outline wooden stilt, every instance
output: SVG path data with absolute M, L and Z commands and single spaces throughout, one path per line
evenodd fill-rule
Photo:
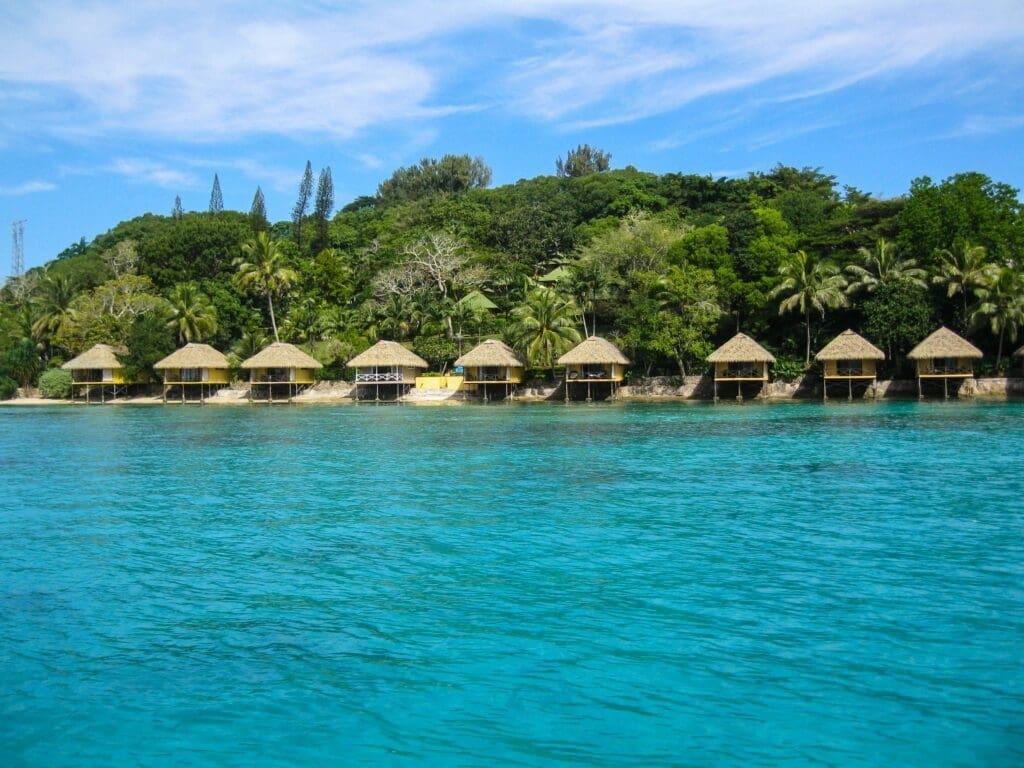
M 848 401 L 852 402 L 853 397 L 852 396 L 852 379 L 848 379 Z
M 919 400 L 922 400 L 923 398 L 922 381 L 920 376 L 917 377 L 918 390 L 918 394 Z

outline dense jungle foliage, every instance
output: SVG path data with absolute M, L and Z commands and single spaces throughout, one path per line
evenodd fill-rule
M 260 189 L 249 213 L 223 210 L 218 180 L 207 212 L 183 212 L 177 200 L 169 216 L 146 214 L 118 225 L 88 243 L 83 239 L 18 281 L 9 281 L 0 296 L 0 396 L 37 383 L 42 374 L 98 342 L 125 346 L 129 371 L 145 377 L 154 362 L 189 340 L 206 342 L 242 360 L 276 337 L 302 346 L 325 364 L 322 378 L 342 378 L 346 360 L 382 337 L 407 344 L 440 371 L 484 337 L 501 337 L 528 357 L 535 376 L 549 375 L 557 355 L 588 335 L 602 335 L 620 346 L 634 362 L 632 376 L 702 373 L 708 353 L 740 328 L 777 354 L 779 373 L 793 374 L 813 365 L 813 352 L 850 326 L 887 352 L 887 374 L 906 373 L 905 352 L 943 323 L 986 351 L 983 371 L 1007 370 L 1024 320 L 1024 218 L 1017 190 L 977 173 L 963 173 L 939 182 L 918 178 L 902 198 L 876 199 L 816 169 L 783 167 L 737 179 L 608 169 L 608 154 L 581 146 L 557 162 L 557 173 L 489 189 L 491 171 L 480 158 L 449 156 L 398 170 L 371 196 L 359 197 L 335 213 L 330 169 L 322 171 L 316 186 L 308 163 L 291 220 L 269 224 Z

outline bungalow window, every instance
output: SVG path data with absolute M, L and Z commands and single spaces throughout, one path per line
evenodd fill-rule
M 936 373 L 955 373 L 958 369 L 958 362 L 957 358 L 949 357 L 937 358 L 934 361 L 933 366 Z
M 607 378 L 605 367 L 601 364 L 588 364 L 583 366 L 583 374 L 585 378 L 594 379 Z
M 202 370 L 197 368 L 187 368 L 181 370 L 181 381 L 186 382 L 198 382 L 202 381 Z
M 837 366 L 838 375 L 849 376 L 858 376 L 863 375 L 863 360 L 839 360 Z
M 266 372 L 267 381 L 274 383 L 288 382 L 291 381 L 291 369 L 285 368 L 268 368 Z

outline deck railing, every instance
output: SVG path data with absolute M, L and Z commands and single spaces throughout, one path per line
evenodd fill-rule
M 728 369 L 719 371 L 717 375 L 718 379 L 733 378 L 764 378 L 764 374 L 763 370 L 752 368 L 745 368 L 741 369 Z
M 358 383 L 402 383 L 404 380 L 402 372 L 385 372 L 383 373 L 357 373 L 355 380 Z

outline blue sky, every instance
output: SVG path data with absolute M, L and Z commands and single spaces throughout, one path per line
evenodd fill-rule
M 332 168 L 338 206 L 369 193 L 397 167 L 449 153 L 481 155 L 493 169 L 495 185 L 553 172 L 555 158 L 583 142 L 611 151 L 614 167 L 732 176 L 783 164 L 821 167 L 845 183 L 885 197 L 902 194 L 917 175 L 939 178 L 974 169 L 1021 189 L 1024 179 L 1024 5 L 1020 0 L 898 0 L 825 3 L 820 0 L 671 0 L 520 0 L 492 4 L 478 0 L 346 2 L 31 2 L 16 0 L 0 9 L 0 234 L 9 244 L 10 221 L 26 219 L 26 266 L 39 265 L 82 236 L 89 240 L 121 221 L 146 212 L 169 213 L 178 194 L 187 210 L 206 210 L 214 173 L 219 174 L 226 207 L 248 211 L 257 184 L 263 188 L 272 220 L 288 219 L 305 162 Z M 1 248 L 0 274 L 7 273 L 10 245 Z

